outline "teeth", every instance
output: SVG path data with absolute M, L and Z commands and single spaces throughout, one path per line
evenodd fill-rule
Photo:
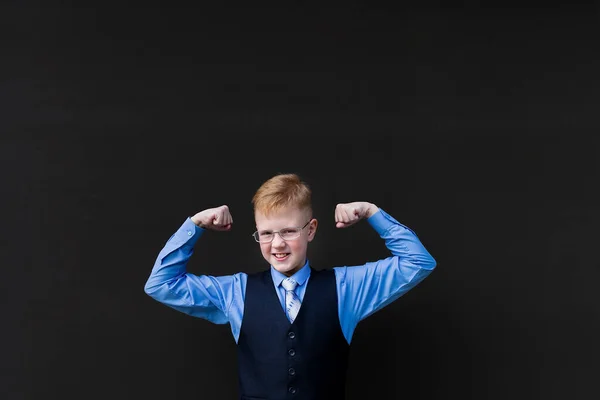
M 275 256 L 279 258 L 285 257 L 287 254 L 283 253 L 276 253 Z

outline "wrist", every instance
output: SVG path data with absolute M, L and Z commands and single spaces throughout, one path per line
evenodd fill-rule
M 197 220 L 193 217 L 191 218 L 190 218 L 193 223 L 197 226 L 201 228 L 204 228 L 201 223 L 201 222 Z
M 369 218 L 379 211 L 379 206 L 378 208 L 375 204 L 369 203 L 369 205 L 367 211 L 367 218 Z

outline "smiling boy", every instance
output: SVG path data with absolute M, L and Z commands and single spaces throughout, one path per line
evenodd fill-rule
M 372 203 L 360 202 L 337 204 L 334 215 L 336 228 L 346 228 L 364 219 L 369 223 L 385 242 L 392 256 L 362 265 L 314 269 L 307 258 L 308 244 L 314 240 L 318 224 L 312 213 L 310 187 L 295 174 L 279 174 L 263 183 L 253 197 L 256 230 L 253 235 L 269 268 L 257 273 L 249 274 L 242 272 L 226 276 L 194 275 L 186 271 L 186 265 L 198 240 L 206 230 L 227 231 L 232 228 L 233 219 L 227 205 L 204 210 L 187 219 L 161 250 L 145 286 L 145 292 L 158 301 L 181 312 L 219 324 L 229 323 L 238 349 L 239 392 L 242 400 L 278 400 L 282 399 L 323 400 L 341 400 L 345 398 L 345 383 L 349 348 L 354 331 L 358 323 L 397 299 L 428 276 L 436 266 L 436 262 L 412 231 Z

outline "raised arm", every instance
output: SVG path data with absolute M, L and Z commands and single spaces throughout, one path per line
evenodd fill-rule
M 228 310 L 234 298 L 239 292 L 241 275 L 220 276 L 196 275 L 187 272 L 186 267 L 189 260 L 193 253 L 195 244 L 207 229 L 218 231 L 227 231 L 231 229 L 233 220 L 227 206 L 223 206 L 202 211 L 187 219 L 167 242 L 159 254 L 144 288 L 145 292 L 150 296 L 161 303 L 181 312 L 219 324 L 223 324 L 229 321 Z
M 349 342 L 356 326 L 359 322 L 391 303 L 413 288 L 432 272 L 436 265 L 436 261 L 426 249 L 413 231 L 373 204 L 366 202 L 354 202 L 356 203 L 339 204 L 336 208 L 335 214 L 336 226 L 340 228 L 346 228 L 365 218 L 385 242 L 386 246 L 391 253 L 390 257 L 358 266 L 347 266 L 334 268 L 339 285 L 338 299 L 340 303 L 340 319 L 344 333 Z

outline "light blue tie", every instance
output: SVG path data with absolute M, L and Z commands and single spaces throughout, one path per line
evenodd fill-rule
M 298 283 L 294 280 L 290 278 L 285 278 L 281 284 L 286 292 L 285 300 L 286 306 L 286 313 L 291 323 L 293 323 L 300 309 L 301 303 L 298 297 L 295 292 L 295 288 L 297 287 Z

